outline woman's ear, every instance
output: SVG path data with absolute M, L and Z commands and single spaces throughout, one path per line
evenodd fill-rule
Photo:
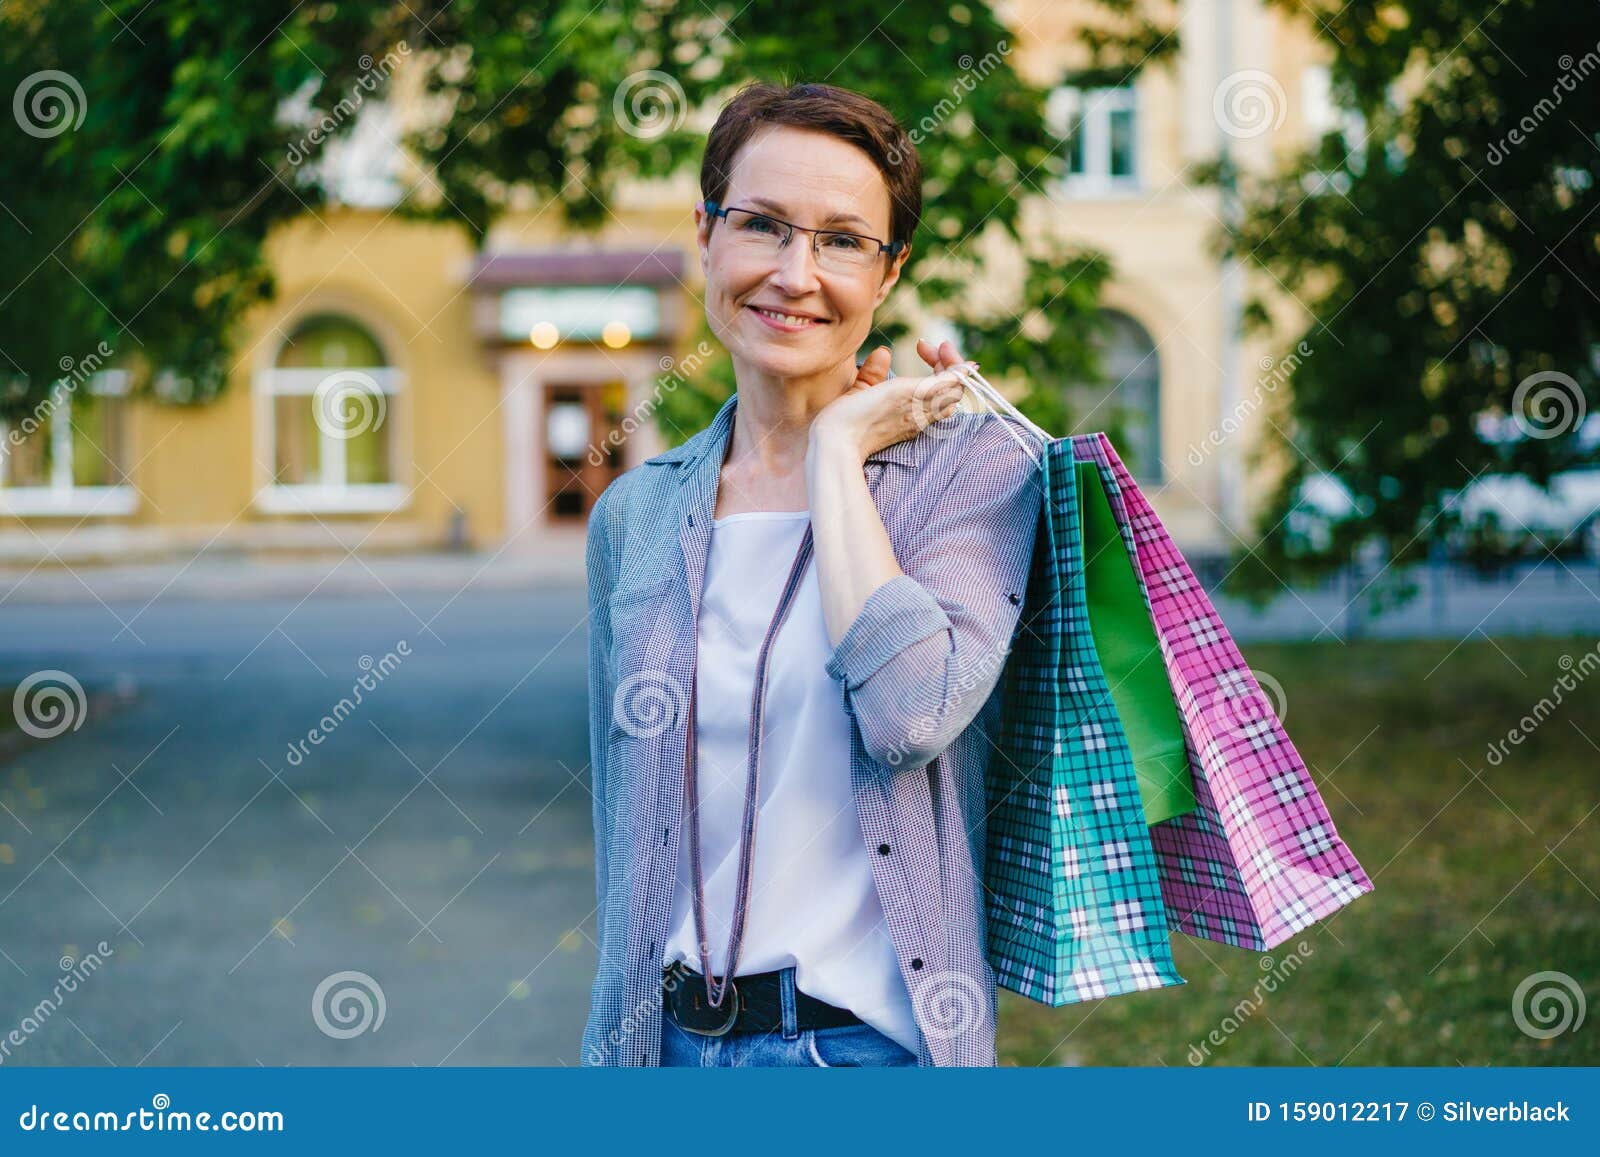
M 704 202 L 697 202 L 694 207 L 694 215 L 697 237 L 697 245 L 699 252 L 703 276 L 707 271 L 709 259 L 709 236 L 712 219 L 706 211 Z
M 908 241 L 905 246 L 891 259 L 891 263 L 879 288 L 875 295 L 874 308 L 881 305 L 899 279 L 902 269 L 911 249 L 911 245 Z

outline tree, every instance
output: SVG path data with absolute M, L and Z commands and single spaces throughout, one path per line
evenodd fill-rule
M 301 6 L 290 12 L 212 0 L 153 5 L 127 0 L 11 0 L 0 8 L 0 86 L 15 117 L 0 137 L 0 354 L 0 378 L 12 379 L 0 393 L 0 417 L 15 418 L 41 404 L 52 382 L 103 347 L 174 401 L 207 401 L 220 390 L 233 352 L 239 317 L 274 288 L 261 248 L 271 228 L 325 202 L 320 185 L 302 178 L 290 156 L 305 128 L 285 122 L 279 110 L 293 97 L 332 122 L 337 102 L 361 90 L 360 78 L 396 38 L 390 5 L 374 3 Z M 349 129 L 333 122 L 330 139 Z
M 406 214 L 460 223 L 481 243 L 495 216 L 518 204 L 550 204 L 577 227 L 604 222 L 620 181 L 668 175 L 698 161 L 707 111 L 746 80 L 832 80 L 882 100 L 910 127 L 925 166 L 927 213 L 902 283 L 929 302 L 949 301 L 978 267 L 978 241 L 992 231 L 1016 245 L 1020 196 L 1059 174 L 1058 142 L 1044 124 L 1043 93 L 1012 69 L 1012 37 L 986 5 L 904 0 L 889 23 L 877 6 L 857 0 L 801 10 L 772 0 L 719 4 L 682 0 L 350 0 L 277 9 L 212 0 L 11 0 L 0 8 L 0 85 L 27 98 L 35 132 L 0 133 L 0 169 L 30 180 L 7 180 L 0 228 L 0 367 L 23 386 L 0 403 L 0 418 L 33 407 L 65 362 L 101 338 L 141 368 L 136 385 L 177 401 L 206 401 L 223 388 L 242 313 L 274 291 L 262 244 L 274 227 L 330 199 L 316 162 L 353 126 L 358 105 L 381 94 L 397 51 L 419 72 L 432 119 L 407 142 L 423 174 L 400 206 Z M 1083 295 L 1073 294 L 1043 320 L 1074 332 Z M 890 316 L 882 336 L 893 336 L 904 321 Z
M 1254 553 L 1238 573 L 1246 594 L 1263 595 L 1287 577 L 1324 572 L 1367 547 L 1384 563 L 1418 560 L 1458 530 L 1448 496 L 1486 472 L 1518 472 L 1542 484 L 1560 470 L 1595 461 L 1594 441 L 1582 424 L 1597 400 L 1600 258 L 1595 210 L 1600 202 L 1600 6 L 1454 0 L 1270 0 L 1306 26 L 1330 50 L 1332 87 L 1347 124 L 1265 173 L 1235 173 L 1213 164 L 1201 174 L 1206 180 L 1237 183 L 1240 217 L 1218 248 L 1265 272 L 1269 293 L 1250 302 L 1246 319 L 1257 329 L 1268 326 L 1267 296 L 1293 293 L 1305 314 L 1282 338 L 1282 347 L 1308 349 L 1270 410 L 1273 444 L 1288 466 L 1260 517 Z M 1353 494 L 1354 513 L 1331 522 L 1306 516 L 1301 485 L 1320 470 L 1334 473 Z

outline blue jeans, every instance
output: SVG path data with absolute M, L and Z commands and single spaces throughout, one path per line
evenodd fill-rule
M 794 967 L 781 969 L 781 999 L 783 1022 L 781 1029 L 769 1032 L 734 1031 L 716 1038 L 684 1030 L 664 1010 L 661 1066 L 716 1067 L 831 1067 L 916 1066 L 917 1055 L 884 1033 L 864 1023 L 815 1029 L 799 1029 L 796 1014 Z

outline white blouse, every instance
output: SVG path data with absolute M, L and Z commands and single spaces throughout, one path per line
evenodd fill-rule
M 850 784 L 850 733 L 839 686 L 824 668 L 832 648 L 827 636 L 813 559 L 769 654 L 757 818 L 747 919 L 738 962 L 740 975 L 794 966 L 799 990 L 845 1008 L 915 1053 L 920 1037 L 879 900 Z M 722 976 L 735 891 L 746 786 L 751 698 L 758 654 L 810 515 L 808 511 L 738 513 L 713 521 L 699 621 L 696 702 L 700 826 L 706 929 L 713 975 Z M 695 934 L 689 835 L 679 840 L 678 872 L 664 964 L 681 959 L 697 971 L 705 970 Z

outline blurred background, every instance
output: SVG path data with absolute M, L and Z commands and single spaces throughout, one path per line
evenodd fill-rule
M 1600 1064 L 1587 1005 L 1600 983 L 1600 447 L 1599 6 L 1513 0 L 1073 0 L 721 3 L 706 0 L 0 1 L 0 451 L 0 1064 L 575 1064 L 596 958 L 584 674 L 583 533 L 589 509 L 613 477 L 703 426 L 734 382 L 701 313 L 692 216 L 703 137 L 729 95 L 748 80 L 829 82 L 867 92 L 902 118 L 926 166 L 926 214 L 905 276 L 878 318 L 900 372 L 916 372 L 915 338 L 948 338 L 1053 433 L 1106 430 L 1221 609 L 1377 890 L 1275 956 L 1176 938 L 1185 987 L 1053 1010 L 1002 994 L 1002 1064 Z

